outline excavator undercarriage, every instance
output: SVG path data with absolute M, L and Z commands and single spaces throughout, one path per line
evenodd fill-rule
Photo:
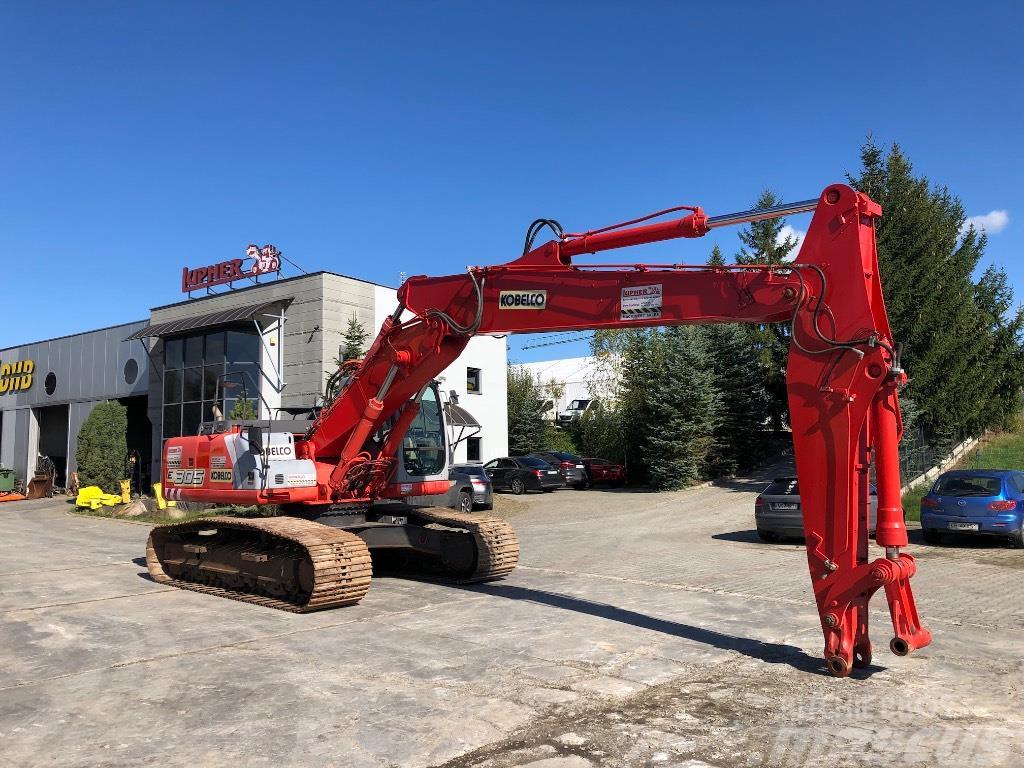
M 467 584 L 499 579 L 516 567 L 520 548 L 513 529 L 500 517 L 466 514 L 443 508 L 389 509 L 385 512 L 345 509 L 311 520 L 289 516 L 262 518 L 214 517 L 154 528 L 147 544 L 147 567 L 155 581 L 187 589 L 288 611 L 302 613 L 355 604 L 367 593 L 373 572 Z

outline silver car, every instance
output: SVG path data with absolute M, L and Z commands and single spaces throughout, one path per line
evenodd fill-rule
M 797 477 L 778 477 L 755 499 L 755 519 L 758 537 L 763 541 L 775 541 L 788 538 L 804 538 L 804 530 Z M 877 497 L 874 485 L 870 485 L 869 522 L 869 532 L 872 537 L 875 533 L 877 513 Z
M 491 509 L 493 505 L 493 495 L 491 482 L 481 464 L 459 464 L 451 466 L 450 473 L 450 478 L 453 484 L 449 492 L 449 502 L 448 506 L 466 512 L 472 512 L 474 508 Z

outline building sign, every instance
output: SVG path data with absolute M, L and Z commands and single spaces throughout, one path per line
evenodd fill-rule
M 251 244 L 246 248 L 246 259 L 234 259 L 203 267 L 196 268 L 182 267 L 182 292 L 188 293 L 197 289 L 208 288 L 218 285 L 229 284 L 237 280 L 269 274 L 280 273 L 281 253 L 272 245 L 268 244 L 261 247 Z
M 12 363 L 0 363 L 0 395 L 28 390 L 33 383 L 34 361 L 30 360 L 25 360 Z

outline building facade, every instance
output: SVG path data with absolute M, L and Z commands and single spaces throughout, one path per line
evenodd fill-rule
M 328 375 L 336 369 L 348 323 L 353 316 L 369 334 L 368 346 L 385 318 L 398 305 L 394 289 L 327 271 L 229 290 L 151 309 L 149 321 L 140 321 L 0 351 L 0 466 L 12 468 L 20 480 L 30 478 L 40 455 L 51 457 L 58 471 L 58 487 L 77 469 L 74 458 L 79 428 L 96 403 L 116 399 L 129 409 L 129 449 L 136 451 L 145 468 L 144 483 L 160 477 L 161 446 L 166 438 L 197 433 L 201 423 L 219 418 L 308 418 L 309 410 L 320 404 Z M 507 453 L 506 350 L 504 339 L 481 337 L 473 338 L 464 354 L 439 377 L 441 391 L 474 416 L 480 427 L 454 429 L 448 438 L 456 444 L 454 461 L 485 460 Z
M 606 399 L 615 388 L 618 366 L 605 360 L 599 360 L 592 356 L 586 356 L 520 364 L 536 380 L 546 398 L 551 402 L 546 417 L 555 422 L 559 415 L 568 412 L 573 401 L 582 400 Z

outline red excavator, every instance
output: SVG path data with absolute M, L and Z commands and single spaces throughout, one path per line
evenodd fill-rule
M 219 504 L 276 505 L 279 515 L 259 518 L 214 517 L 154 528 L 147 547 L 148 569 L 157 582 L 298 612 L 356 603 L 366 594 L 374 566 L 466 583 L 501 578 L 516 566 L 519 550 L 515 533 L 500 517 L 473 515 L 432 507 L 383 502 L 444 494 L 449 487 L 444 412 L 434 378 L 458 357 L 474 335 L 724 322 L 789 323 L 788 399 L 805 528 L 807 559 L 824 636 L 826 668 L 838 677 L 871 663 L 867 604 L 877 589 L 884 588 L 895 632 L 889 648 L 899 656 L 930 643 L 930 633 L 920 625 L 909 581 L 915 572 L 901 506 L 898 448 L 902 427 L 897 391 L 906 380 L 888 323 L 878 271 L 874 228 L 881 207 L 848 185 L 828 186 L 816 200 L 708 218 L 700 207 L 681 206 L 597 230 L 566 234 L 556 220 L 539 219 L 529 226 L 523 256 L 500 266 L 470 267 L 464 275 L 410 277 L 398 291 L 398 308 L 385 322 L 363 360 L 339 372 L 335 395 L 313 422 L 212 422 L 198 436 L 168 439 L 163 454 L 165 494 L 171 499 Z M 574 260 L 583 255 L 676 238 L 697 238 L 716 228 L 814 210 L 813 218 L 797 259 L 781 265 L 583 264 Z M 873 467 L 877 492 L 877 540 L 885 555 L 869 561 L 869 476 Z M 535 248 L 534 240 L 547 228 L 556 238 Z

